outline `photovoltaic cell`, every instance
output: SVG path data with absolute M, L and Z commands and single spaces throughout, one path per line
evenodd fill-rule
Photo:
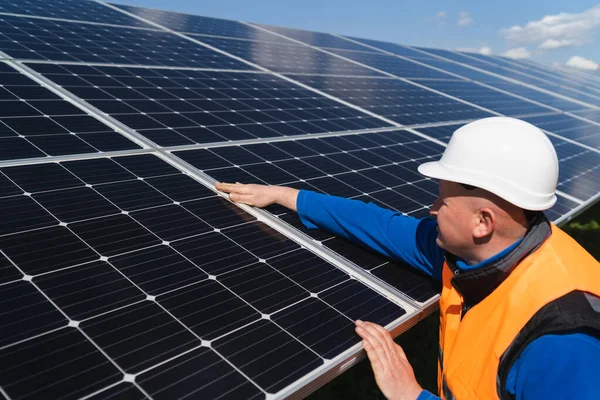
M 439 157 L 444 147 L 403 130 L 351 134 L 347 131 L 391 127 L 381 120 L 299 86 L 98 3 L 68 0 L 0 2 L 0 50 L 19 60 L 39 59 L 26 65 L 160 146 L 203 144 L 206 148 L 153 155 L 130 155 L 0 167 L 0 305 L 6 318 L 0 319 L 0 385 L 9 398 L 18 398 L 167 399 L 189 397 L 233 399 L 279 398 L 309 384 L 306 374 L 348 357 L 350 348 L 360 344 L 353 323 L 357 318 L 395 327 L 413 306 L 399 305 L 231 203 L 161 158 L 179 158 L 217 180 L 281 184 L 373 203 L 421 219 L 437 196 L 437 183 L 418 174 L 417 165 Z M 547 109 L 383 52 L 390 52 L 597 121 L 597 115 L 578 104 L 439 58 L 435 54 L 594 104 L 600 93 L 591 76 L 560 73 L 515 61 L 427 49 L 431 54 L 397 44 L 359 39 L 365 46 L 332 35 L 267 26 L 280 34 L 353 60 L 348 61 L 243 23 L 127 6 L 116 6 L 281 74 L 402 124 L 414 124 L 472 120 L 490 114 L 398 79 L 389 79 L 358 62 L 512 116 L 545 112 L 529 121 L 564 138 L 598 148 L 598 129 L 594 124 L 560 114 L 548 115 Z M 136 145 L 5 64 L 0 62 L 0 160 L 134 149 Z M 419 309 L 431 306 L 440 286 L 409 267 L 320 230 L 307 230 L 295 213 L 274 204 L 267 211 L 365 272 L 363 278 L 410 297 Z M 551 136 L 560 160 L 559 190 L 586 202 L 598 195 L 598 153 L 588 148 Z M 547 215 L 557 221 L 582 205 L 562 195 Z M 429 136 L 446 142 L 458 125 L 418 129 Z M 337 136 L 308 139 L 295 136 L 338 132 Z M 239 145 L 235 141 L 261 138 L 261 143 Z M 72 19 L 80 22 L 56 21 L 46 17 Z
M 254 69 L 246 64 L 179 37 L 163 31 L 113 27 L 2 15 L 0 15 L 0 50 L 17 59 L 34 59 L 60 61 L 69 61 L 128 64 L 173 66 L 246 70 Z
M 260 41 L 272 41 L 286 43 L 290 43 L 290 41 L 243 23 L 236 21 L 166 11 L 152 9 L 128 5 L 116 4 L 112 4 L 116 7 L 145 19 L 159 24 L 165 27 L 176 31 L 189 33 L 236 38 L 248 39 Z
M 258 25 L 269 30 L 313 46 L 318 47 L 351 50 L 361 51 L 367 49 L 366 47 L 327 33 L 314 32 L 296 29 L 287 28 L 268 25 L 262 25 Z
M 544 113 L 552 110 L 530 102 L 524 100 L 477 84 L 472 82 L 462 81 L 451 81 L 423 80 L 419 79 L 417 83 L 439 91 L 503 114 L 509 116 L 516 117 L 529 114 Z
M 212 37 L 192 35 L 196 39 L 217 48 L 278 73 L 302 73 L 332 75 L 377 76 L 381 74 L 361 66 L 303 45 L 276 43 Z
M 139 132 L 159 145 L 166 146 L 280 136 L 288 136 L 339 131 L 356 130 L 389 126 L 387 123 L 269 74 L 156 69 L 30 64 L 28 65 L 101 110 Z
M 406 125 L 459 120 L 491 116 L 491 114 L 473 107 L 397 79 L 379 78 L 372 78 L 328 77 L 292 75 L 292 78 L 331 95 L 337 97 L 399 123 Z
M 549 115 L 525 118 L 525 119 L 540 128 L 559 135 L 568 139 L 571 139 L 583 144 L 600 149 L 600 126 L 563 114 Z
M 0 12 L 18 14 L 41 17 L 58 18 L 82 21 L 100 23 L 104 23 L 117 25 L 149 27 L 146 23 L 113 10 L 98 3 L 91 1 L 63 0 L 52 0 L 48 1 L 36 0 L 24 0 L 17 2 L 9 0 L 0 0 Z
M 102 151 L 129 150 L 140 147 L 65 100 L 4 63 L 0 63 L 0 160 L 42 157 L 82 153 L 96 153 Z
M 140 155 L 0 168 L 3 185 L 9 187 L 2 204 L 26 202 L 31 209 L 22 217 L 7 222 L 0 231 L 1 305 L 7 317 L 1 321 L 0 362 L 3 366 L 0 383 L 10 397 L 32 396 L 76 398 L 90 395 L 143 397 L 145 392 L 157 398 L 192 395 L 255 398 L 278 392 L 359 342 L 352 319 L 363 316 L 385 325 L 403 316 L 407 311 L 357 281 L 353 307 L 346 312 L 337 311 L 335 302 L 315 298 L 318 293 L 327 296 L 334 286 L 350 280 L 349 275 L 316 256 L 153 155 Z M 136 374 L 135 384 L 128 386 L 125 374 Z M 188 189 L 184 195 L 176 184 L 185 184 Z M 172 385 L 172 373 L 177 373 L 177 385 Z M 50 386 L 39 377 L 52 377 Z M 383 306 L 387 313 L 377 314 Z
M 418 78 L 453 79 L 453 76 L 440 71 L 417 64 L 410 61 L 389 55 L 360 51 L 336 50 L 328 49 L 328 51 L 353 60 L 365 65 L 390 73 L 399 77 L 410 78 Z
M 351 39 L 382 50 L 406 57 L 426 59 L 430 59 L 435 58 L 427 53 L 420 52 L 408 46 L 404 46 L 394 43 L 361 38 L 349 37 Z M 370 51 L 376 51 L 378 50 L 372 49 Z
M 480 68 L 507 78 L 514 79 L 524 83 L 546 89 L 558 94 L 566 96 L 595 105 L 600 105 L 600 97 L 595 93 L 593 94 L 583 93 L 572 88 L 573 85 L 566 86 L 549 82 L 539 77 L 521 72 L 512 69 L 473 59 L 459 53 L 446 50 L 432 49 L 427 49 L 423 48 L 422 50 L 465 64 Z
M 250 182 L 274 185 L 283 185 L 346 197 L 351 197 L 420 217 L 427 214 L 426 209 L 435 201 L 437 190 L 434 183 L 417 174 L 414 168 L 419 162 L 438 157 L 443 148 L 436 145 L 430 145 L 412 134 L 401 131 L 295 141 L 293 147 L 289 147 L 289 143 L 272 143 L 176 152 L 177 156 L 218 180 L 232 182 Z M 382 279 L 389 284 L 419 301 L 424 301 L 435 295 L 435 289 L 428 280 L 398 263 L 391 263 L 383 257 L 357 247 L 321 231 L 306 231 L 296 215 L 286 210 L 270 209 L 281 219 L 291 224 Z M 378 260 L 376 265 L 365 261 L 373 258 Z

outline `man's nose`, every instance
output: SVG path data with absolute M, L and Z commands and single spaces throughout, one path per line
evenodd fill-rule
M 440 208 L 441 204 L 441 199 L 438 197 L 435 201 L 431 207 L 429 212 L 431 216 L 437 216 L 439 208 Z

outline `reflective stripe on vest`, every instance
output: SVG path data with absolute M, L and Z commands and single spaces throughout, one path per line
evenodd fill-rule
M 462 296 L 451 284 L 453 274 L 446 262 L 442 274 L 442 292 L 440 300 L 440 348 L 443 352 L 440 356 L 438 384 L 440 397 L 448 399 L 498 399 L 498 369 L 501 357 L 529 320 L 545 305 L 575 290 L 592 293 L 600 297 L 600 269 L 597 261 L 571 238 L 552 224 L 552 234 L 536 251 L 524 258 L 499 286 L 473 308 L 461 320 Z

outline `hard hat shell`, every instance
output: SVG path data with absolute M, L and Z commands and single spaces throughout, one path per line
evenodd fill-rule
M 533 125 L 524 121 L 507 117 L 491 117 L 478 120 L 465 125 L 454 132 L 440 160 L 421 164 L 418 168 L 419 172 L 428 177 L 471 185 L 484 189 L 526 210 L 547 210 L 557 202 L 555 194 L 559 170 L 556 152 L 549 138 L 539 129 Z

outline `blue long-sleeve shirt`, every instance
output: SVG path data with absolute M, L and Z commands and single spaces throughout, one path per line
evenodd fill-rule
M 436 244 L 437 230 L 437 222 L 431 218 L 418 219 L 405 216 L 398 212 L 382 208 L 374 204 L 325 195 L 303 190 L 298 194 L 297 205 L 298 215 L 307 228 L 323 228 L 339 236 L 367 246 L 392 259 L 402 260 L 435 279 L 441 280 L 444 257 L 444 251 Z M 514 395 L 517 400 L 566 399 L 600 399 L 600 387 L 597 383 L 600 367 L 600 339 L 582 333 L 547 334 L 535 340 L 527 346 L 511 368 L 506 385 L 508 392 Z M 459 262 L 457 266 L 462 269 L 474 269 L 482 267 L 511 249 L 515 244 L 500 254 L 478 264 L 470 266 Z M 439 398 L 424 390 L 417 400 L 428 400 Z

